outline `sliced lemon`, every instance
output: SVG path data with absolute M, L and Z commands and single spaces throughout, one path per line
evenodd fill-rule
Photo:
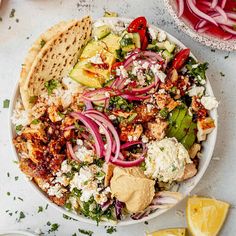
M 171 229 L 165 229 L 158 231 L 150 233 L 146 233 L 146 236 L 185 236 L 186 234 L 186 229 L 184 228 L 175 228 Z
M 219 201 L 214 199 L 197 197 L 192 197 L 188 199 L 186 212 L 188 225 L 189 229 L 193 235 L 194 236 L 213 236 L 217 235 L 221 228 L 224 222 L 228 212 L 229 206 L 229 204 L 225 202 Z

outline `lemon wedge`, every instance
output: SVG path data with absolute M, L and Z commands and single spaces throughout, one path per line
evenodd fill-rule
M 146 236 L 185 236 L 186 234 L 186 229 L 184 228 L 175 228 L 171 229 L 165 229 L 158 231 L 150 233 L 146 233 Z
M 197 197 L 192 197 L 188 199 L 186 212 L 188 225 L 189 229 L 193 235 L 194 236 L 213 236 L 217 235 L 221 228 L 224 222 L 228 212 L 229 206 L 229 204 L 225 202 L 219 201 L 214 199 Z

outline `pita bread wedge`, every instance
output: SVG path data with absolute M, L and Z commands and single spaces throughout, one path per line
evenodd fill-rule
M 25 109 L 30 109 L 32 106 L 32 99 L 46 92 L 45 83 L 51 80 L 60 80 L 68 74 L 77 61 L 81 53 L 82 49 L 87 43 L 91 36 L 92 25 L 90 17 L 86 17 L 81 20 L 73 20 L 66 22 L 61 22 L 50 29 L 45 33 L 34 43 L 27 56 L 21 73 L 20 92 Z

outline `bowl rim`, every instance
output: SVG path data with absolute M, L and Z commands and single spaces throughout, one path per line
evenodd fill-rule
M 178 17 L 176 12 L 173 7 L 171 3 L 172 0 L 163 0 L 166 7 L 170 15 L 171 15 L 178 27 L 179 28 L 185 33 L 196 41 L 204 45 L 212 48 L 221 50 L 226 51 L 235 51 L 236 49 L 236 40 L 229 41 L 225 41 L 218 39 L 217 38 L 201 34 L 198 33 L 186 24 L 182 19 Z
M 203 176 L 206 171 L 207 167 L 208 167 L 212 157 L 217 137 L 218 117 L 217 108 L 210 112 L 210 113 L 213 118 L 215 122 L 215 128 L 205 142 L 211 140 L 211 145 L 208 145 L 207 155 L 205 156 L 206 160 L 204 166 L 200 169 L 199 169 L 197 174 L 194 178 L 194 184 L 188 185 L 188 191 L 184 194 L 183 198 L 170 208 L 156 211 L 147 216 L 142 219 L 138 220 L 134 220 L 130 218 L 124 221 L 120 221 L 115 224 L 117 226 L 126 226 L 135 224 L 150 220 L 177 206 L 187 195 L 189 195 L 199 182 Z M 65 208 L 59 206 L 52 202 L 40 188 L 24 174 L 21 171 L 21 173 L 34 191 L 51 206 L 56 209 L 63 214 L 65 214 L 72 218 L 84 223 L 88 223 L 96 226 L 96 222 L 92 220 L 81 215 L 78 215 L 72 212 L 67 211 Z M 19 161 L 19 157 L 12 141 L 14 136 L 14 132 L 13 125 L 11 121 L 11 116 L 12 116 L 16 101 L 19 96 L 19 79 L 15 84 L 14 89 L 12 93 L 10 106 L 9 113 L 9 120 L 8 125 L 10 144 L 15 161 Z M 183 48 L 187 48 L 183 43 L 173 36 L 160 28 L 154 25 L 150 24 L 153 29 L 160 31 L 164 31 L 169 39 L 175 43 L 178 47 Z M 95 22 L 99 20 L 103 20 L 107 21 L 107 20 L 116 22 L 120 21 L 128 24 L 133 19 L 122 17 L 117 17 L 105 18 L 103 17 L 93 21 Z M 214 96 L 214 94 L 208 77 L 207 76 L 206 88 L 207 92 L 210 96 Z M 106 226 L 115 226 L 114 223 L 107 221 L 99 222 L 99 225 Z M 191 56 L 195 59 L 197 58 L 191 52 Z M 185 184 L 188 180 L 184 182 Z
M 18 230 L 14 230 L 6 231 L 8 230 L 4 231 L 6 230 L 0 230 L 0 236 L 7 236 L 5 235 L 10 236 L 13 234 L 14 236 L 14 234 L 18 234 L 20 236 L 36 236 L 36 234 L 26 231 Z

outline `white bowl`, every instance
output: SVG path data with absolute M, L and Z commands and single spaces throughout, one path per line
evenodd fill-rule
M 210 162 L 213 152 L 216 140 L 217 132 L 217 111 L 216 109 L 210 112 L 211 117 L 215 120 L 216 127 L 212 133 L 208 135 L 207 140 L 202 144 L 203 148 L 202 154 L 197 175 L 190 179 L 180 184 L 178 191 L 185 196 L 189 195 L 193 189 L 197 184 L 203 176 Z M 63 213 L 79 221 L 92 224 L 96 224 L 96 222 L 83 216 L 74 214 L 74 213 L 68 211 L 62 207 L 57 206 L 56 204 L 50 201 L 42 190 L 32 181 L 27 178 L 29 183 L 35 191 L 37 191 L 40 196 L 49 204 Z M 170 209 L 160 210 L 154 212 L 148 216 L 142 219 L 138 220 L 133 220 L 129 218 L 122 221 L 118 222 L 118 225 L 122 226 L 126 225 L 130 225 L 146 221 L 154 218 L 161 214 Z M 17 98 L 20 96 L 19 91 L 19 84 L 17 83 L 16 87 L 15 87 L 11 101 L 12 101 L 10 108 L 10 114 L 12 115 L 16 102 Z M 15 130 L 10 120 L 10 137 L 11 141 L 10 142 L 16 159 L 19 161 L 19 157 L 18 156 L 15 148 L 12 142 L 12 140 L 15 135 Z M 104 20 L 105 22 L 110 23 L 114 22 L 121 21 L 127 24 L 131 21 L 131 19 L 123 18 L 102 18 L 99 20 Z M 181 48 L 187 48 L 180 41 L 171 35 L 167 33 L 168 38 L 176 44 Z M 207 93 L 211 96 L 214 96 L 209 80 L 207 78 L 206 89 Z M 100 225 L 111 225 L 111 223 L 107 222 L 101 222 Z M 150 26 L 157 30 L 162 30 L 154 26 Z M 191 54 L 195 59 L 195 57 Z
M 36 234 L 33 234 L 27 231 L 0 231 L 0 236 L 36 236 Z
M 187 21 L 183 20 L 177 16 L 177 9 L 176 0 L 164 0 L 165 5 L 168 11 L 175 21 L 178 27 L 184 32 L 192 38 L 197 41 L 207 46 L 217 49 L 228 51 L 235 51 L 236 49 L 236 40 L 227 40 L 229 41 L 218 39 L 220 38 L 213 37 L 206 34 L 201 34 L 194 30 Z

